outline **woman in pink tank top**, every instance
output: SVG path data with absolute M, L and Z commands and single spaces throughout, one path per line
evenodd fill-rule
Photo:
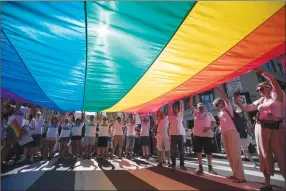
M 258 110 L 258 114 L 256 123 L 255 128 L 255 132 L 257 147 L 257 151 L 259 155 L 260 171 L 264 174 L 265 182 L 265 186 L 259 190 L 272 190 L 270 183 L 270 176 L 274 176 L 274 161 L 273 154 L 280 169 L 281 173 L 285 180 L 286 172 L 286 134 L 285 111 L 286 110 L 285 103 L 285 94 L 276 80 L 269 74 L 258 69 L 254 70 L 259 73 L 265 77 L 269 82 L 264 82 L 257 85 L 256 90 L 261 94 L 261 98 L 255 101 L 251 105 L 243 106 L 239 101 L 239 96 L 235 96 L 235 103 L 243 110 L 247 112 Z M 286 189 L 286 183 L 285 186 Z

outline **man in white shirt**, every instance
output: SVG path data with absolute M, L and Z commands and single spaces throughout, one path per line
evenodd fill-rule
M 125 124 L 125 116 L 123 113 L 123 122 L 119 116 L 117 118 L 113 125 L 113 130 L 114 128 L 113 134 L 114 132 L 113 143 L 113 156 L 115 153 L 115 151 L 118 144 L 118 156 L 120 160 L 122 157 L 122 149 L 124 141 L 124 135 L 123 128 Z M 114 113 L 113 118 L 114 120 L 116 117 L 116 113 Z
M 197 154 L 199 165 L 199 169 L 195 173 L 199 175 L 203 173 L 202 158 L 202 151 L 203 149 L 206 155 L 207 155 L 208 167 L 208 171 L 213 174 L 218 174 L 213 170 L 212 165 L 212 144 L 214 136 L 213 128 L 217 127 L 216 126 L 216 121 L 212 114 L 208 112 L 205 111 L 204 106 L 202 103 L 198 103 L 196 109 L 193 105 L 193 97 L 191 97 L 190 100 L 190 107 L 193 113 L 194 119 L 194 126 L 193 130 L 194 138 L 194 150 Z
M 159 157 L 159 164 L 156 166 L 161 167 L 163 167 L 163 163 L 165 163 L 165 151 L 166 153 L 167 158 L 168 162 L 168 165 L 170 165 L 170 148 L 169 129 L 169 125 L 168 116 L 165 116 L 163 112 L 158 111 L 157 114 L 157 123 L 156 127 L 157 137 L 157 148 L 159 152 L 158 159 Z
M 88 160 L 91 156 L 91 153 L 94 146 L 96 142 L 96 130 L 97 122 L 94 115 L 90 115 L 90 120 L 85 119 L 85 129 L 84 136 L 85 156 Z M 84 114 L 85 116 L 85 113 Z
M 184 102 L 180 101 L 180 112 L 177 107 L 173 108 L 172 109 L 173 103 L 173 102 L 170 103 L 168 107 L 168 116 L 170 124 L 169 134 L 171 138 L 171 152 L 172 164 L 168 167 L 172 167 L 174 171 L 176 164 L 176 159 L 177 149 L 178 147 L 180 158 L 180 166 L 182 170 L 186 170 L 185 166 L 184 165 L 184 138 L 185 130 L 183 124 L 184 108 L 183 103 Z
M 133 155 L 133 153 L 135 141 L 135 134 L 136 136 L 135 127 L 135 120 L 133 116 L 134 115 L 130 115 L 127 120 L 127 125 L 126 123 L 127 130 L 126 143 L 125 152 L 127 159 L 129 156 L 129 148 L 131 152 L 130 153 L 132 157 Z
M 149 115 L 147 114 L 140 115 L 141 127 L 140 140 L 142 148 L 142 157 L 147 159 L 148 161 L 149 157 L 149 138 L 150 124 Z

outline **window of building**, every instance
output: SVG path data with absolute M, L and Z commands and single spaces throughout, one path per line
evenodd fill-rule
M 269 71 L 272 71 L 277 72 L 276 68 L 274 64 L 273 60 L 271 60 L 267 62 L 267 67 Z
M 186 98 L 184 99 L 183 100 L 184 104 L 184 108 L 185 110 L 190 109 L 190 104 L 189 106 L 190 98 Z
M 282 75 L 285 76 L 286 76 L 286 73 L 282 65 L 282 64 L 279 63 L 278 66 Z
M 212 104 L 214 100 L 214 90 L 212 90 L 199 94 L 200 100 L 205 106 L 206 108 L 209 112 L 213 110 L 213 106 Z

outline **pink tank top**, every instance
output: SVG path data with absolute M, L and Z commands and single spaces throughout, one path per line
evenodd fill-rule
M 258 106 L 257 107 L 257 108 L 260 114 L 259 113 L 259 118 L 262 119 L 270 120 L 285 119 L 286 108 L 285 99 L 285 93 L 283 93 L 283 102 L 278 101 L 275 99 L 276 95 L 274 92 L 271 97 L 273 97 L 268 99 L 267 99 L 263 97 L 252 103 Z

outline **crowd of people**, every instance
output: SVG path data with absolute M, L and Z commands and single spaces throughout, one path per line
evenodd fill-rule
M 70 156 L 75 160 L 82 157 L 88 159 L 95 157 L 99 159 L 105 157 L 132 158 L 140 153 L 141 157 L 149 161 L 155 144 L 158 152 L 158 167 L 168 166 L 175 170 L 177 154 L 179 154 L 180 169 L 187 170 L 184 164 L 184 152 L 190 152 L 191 144 L 198 160 L 198 168 L 196 172 L 200 176 L 203 172 L 202 151 L 206 154 L 209 172 L 217 175 L 212 166 L 212 159 L 214 132 L 214 128 L 217 128 L 217 123 L 213 115 L 205 110 L 204 106 L 201 102 L 194 106 L 191 97 L 190 106 L 194 119 L 194 129 L 186 131 L 183 123 L 184 111 L 184 103 L 180 101 L 179 107 L 174 107 L 174 100 L 168 103 L 168 115 L 160 110 L 154 113 L 138 113 L 141 125 L 137 126 L 134 113 L 105 113 L 98 112 L 94 115 L 86 116 L 85 112 L 81 112 L 81 116 L 76 116 L 75 112 L 64 113 L 55 111 L 51 111 L 44 108 L 37 108 L 33 105 L 28 103 L 22 104 L 16 101 L 2 99 L 1 140 L 1 164 L 23 163 L 27 160 L 33 162 L 36 155 L 42 160 L 47 160 L 55 156 L 55 152 L 59 152 L 58 157 L 60 161 Z M 272 76 L 256 68 L 257 73 L 261 74 L 269 81 L 258 84 L 256 89 L 262 97 L 250 105 L 245 106 L 239 102 L 239 95 L 234 95 L 235 104 L 240 108 L 234 108 L 225 93 L 218 88 L 221 96 L 213 101 L 213 105 L 218 111 L 219 125 L 224 147 L 233 175 L 228 178 L 237 183 L 242 183 L 246 181 L 241 156 L 241 149 L 243 149 L 247 157 L 257 166 L 248 150 L 248 130 L 244 120 L 242 112 L 258 111 L 255 126 L 255 135 L 260 169 L 265 178 L 265 186 L 260 190 L 272 190 L 269 177 L 274 174 L 274 157 L 284 178 L 286 173 L 286 145 L 285 94 Z M 18 124 L 20 132 L 12 131 L 13 127 Z M 15 156 L 15 161 L 10 159 Z

